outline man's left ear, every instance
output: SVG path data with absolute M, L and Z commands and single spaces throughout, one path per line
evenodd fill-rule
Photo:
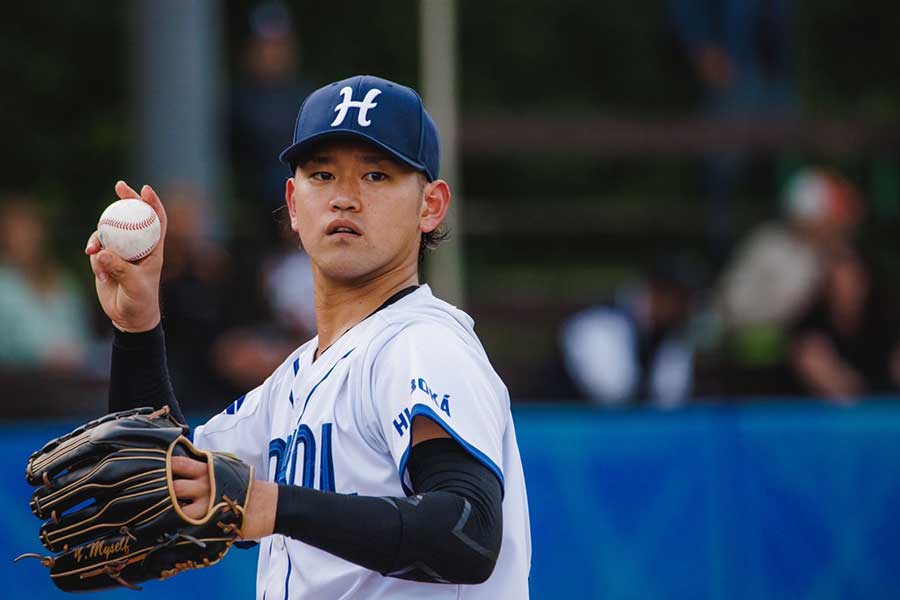
M 427 184 L 423 190 L 423 200 L 420 212 L 419 227 L 420 231 L 424 233 L 430 232 L 436 229 L 444 219 L 450 206 L 451 196 L 449 185 L 443 180 L 438 179 Z

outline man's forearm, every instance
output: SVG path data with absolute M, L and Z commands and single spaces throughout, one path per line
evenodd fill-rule
M 502 537 L 502 488 L 494 474 L 470 457 L 451 440 L 431 440 L 414 447 L 410 461 L 410 472 L 417 495 L 410 497 L 382 497 L 349 495 L 269 482 L 255 482 L 245 514 L 243 535 L 248 539 L 257 539 L 274 532 L 296 539 L 356 564 L 392 577 L 436 583 L 476 584 L 487 580 L 495 566 Z

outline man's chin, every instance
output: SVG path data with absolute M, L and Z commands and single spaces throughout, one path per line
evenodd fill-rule
M 374 265 L 370 264 L 359 256 L 354 256 L 349 253 L 342 253 L 342 256 L 330 256 L 318 262 L 319 272 L 325 279 L 336 282 L 346 284 L 356 283 L 370 278 L 372 273 L 377 269 Z

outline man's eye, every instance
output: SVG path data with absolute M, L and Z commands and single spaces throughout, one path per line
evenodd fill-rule
M 311 175 L 311 178 L 316 180 L 323 181 L 330 180 L 334 179 L 334 175 L 328 172 L 316 172 Z
M 378 182 L 386 180 L 389 176 L 385 173 L 381 172 L 368 172 L 364 177 L 367 181 Z

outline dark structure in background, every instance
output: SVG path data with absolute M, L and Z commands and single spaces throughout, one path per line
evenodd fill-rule
M 676 34 L 688 58 L 692 71 L 703 91 L 702 105 L 704 113 L 714 119 L 724 121 L 787 121 L 796 107 L 795 57 L 793 51 L 796 35 L 793 0 L 769 0 L 762 2 L 742 0 L 670 0 L 672 20 Z M 710 253 L 725 254 L 731 250 L 737 234 L 735 197 L 739 192 L 750 162 L 747 152 L 736 149 L 728 152 L 712 154 L 706 158 L 705 184 L 708 206 L 706 222 Z

